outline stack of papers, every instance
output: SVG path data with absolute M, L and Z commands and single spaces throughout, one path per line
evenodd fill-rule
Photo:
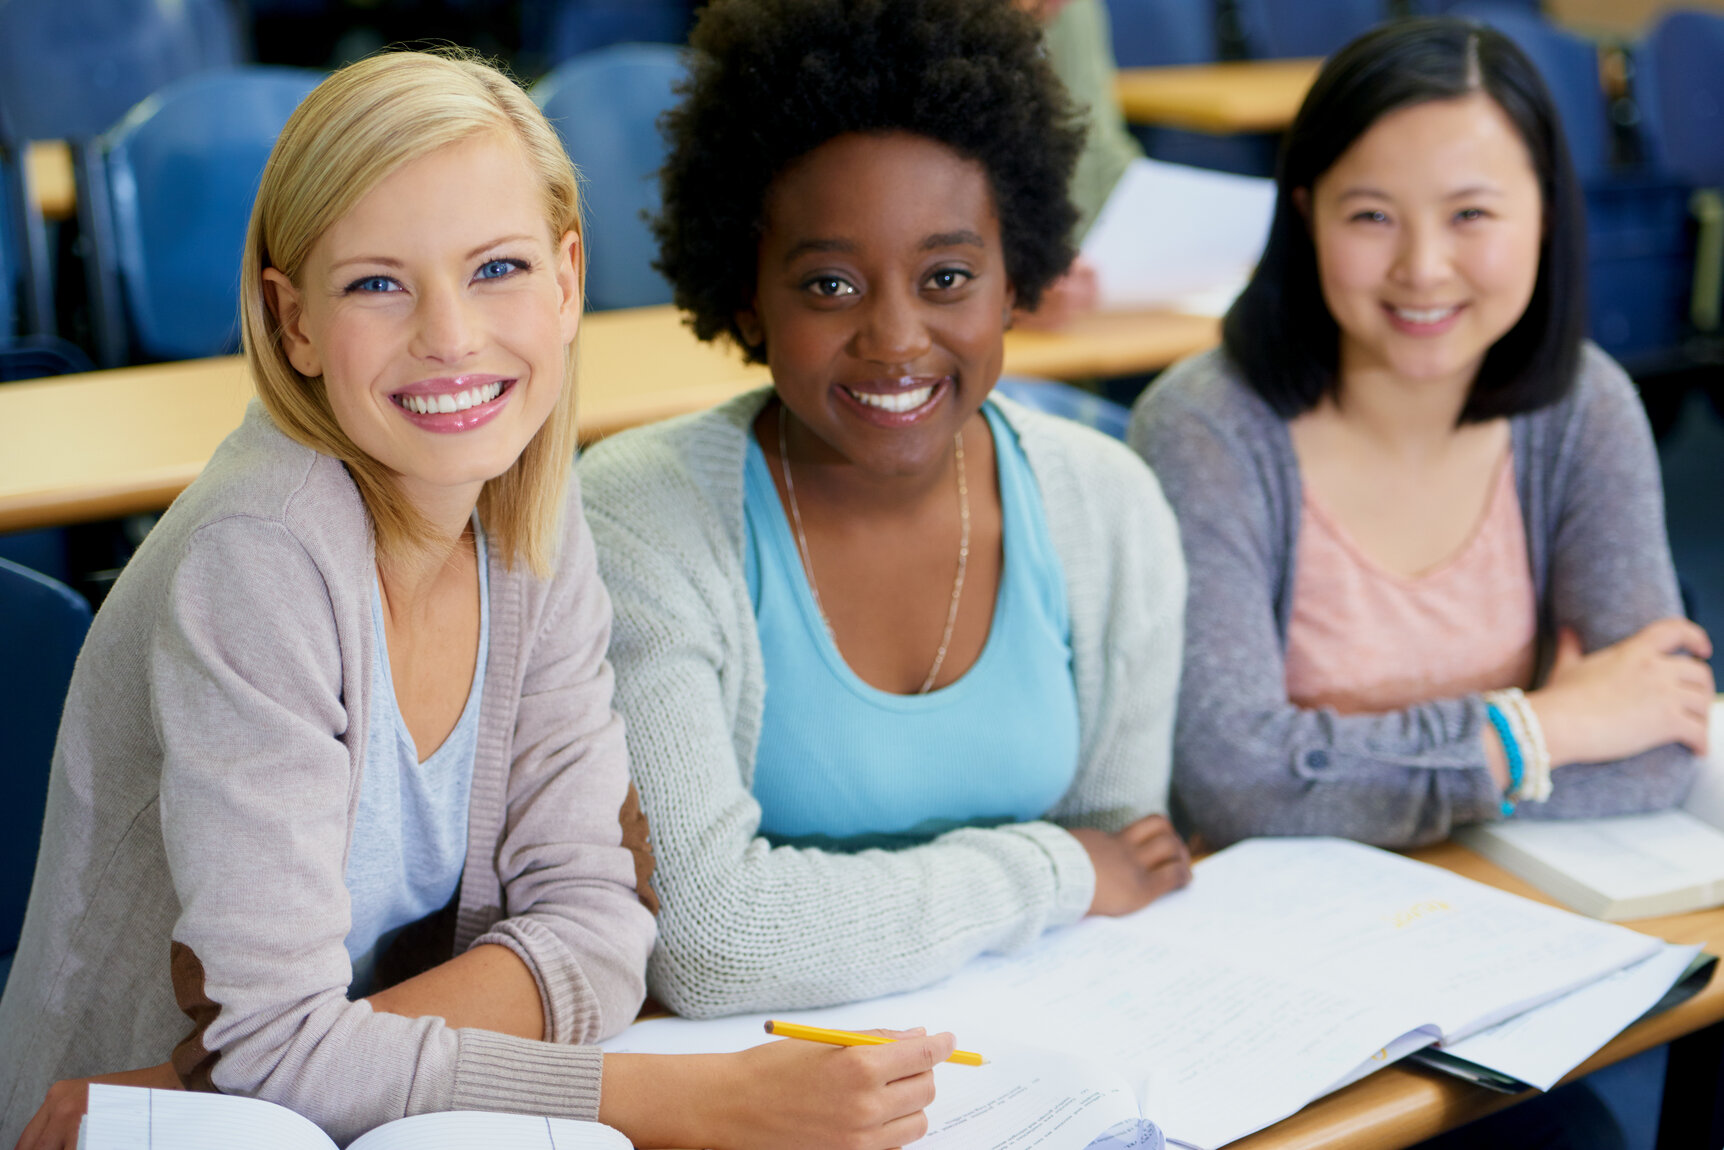
M 941 1067 L 929 1146 L 1083 1146 L 1104 1129 L 1073 1122 L 1062 1128 L 1073 1140 L 1011 1140 L 1094 1095 L 1095 1116 L 1117 1124 L 1124 1097 L 1177 1144 L 1208 1149 L 1236 1140 L 1417 1049 L 1439 1043 L 1523 1080 L 1554 1081 L 1659 999 L 1691 958 L 1648 936 L 1549 907 L 1375 848 L 1333 839 L 1279 839 L 1242 842 L 1199 863 L 1191 886 L 1125 919 L 1089 918 L 1011 956 L 983 956 L 940 984 L 912 993 L 789 1016 L 799 1022 L 841 1029 L 925 1027 L 956 1032 L 962 1046 L 1000 1061 L 994 1068 Z M 701 1022 L 667 1018 L 640 1023 L 604 1045 L 611 1050 L 667 1053 L 738 1050 L 766 1040 L 762 1015 Z M 981 1140 L 947 1124 L 981 1107 L 1018 1133 Z M 1600 981 L 1632 967 L 1637 971 L 1613 987 Z M 1586 987 L 1592 999 L 1558 1000 Z

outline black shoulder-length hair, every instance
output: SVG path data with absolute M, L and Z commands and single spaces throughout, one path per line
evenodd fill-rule
M 1005 266 L 1020 306 L 1034 308 L 1044 288 L 1070 265 L 1075 214 L 1066 189 L 1083 141 L 1079 118 L 1042 52 L 1040 26 L 1007 0 L 714 0 L 705 7 L 690 37 L 690 73 L 679 104 L 662 120 L 670 151 L 661 175 L 662 209 L 652 224 L 661 253 L 655 265 L 672 284 L 675 300 L 703 341 L 728 333 L 749 360 L 764 362 L 764 348 L 749 345 L 735 320 L 756 295 L 758 250 L 768 192 L 775 179 L 801 157 L 845 133 L 905 132 L 939 142 L 985 168 L 998 213 Z
M 1482 90 L 1506 113 L 1528 150 L 1542 190 L 1544 224 L 1537 278 L 1529 304 L 1518 322 L 1488 350 L 1459 419 L 1463 424 L 1530 411 L 1560 399 L 1573 384 L 1586 324 L 1584 204 L 1551 96 L 1529 59 L 1499 31 L 1460 18 L 1399 20 L 1355 39 L 1326 62 L 1286 137 L 1279 162 L 1277 203 L 1265 251 L 1252 279 L 1225 317 L 1222 334 L 1226 351 L 1250 385 L 1281 417 L 1289 419 L 1311 408 L 1337 384 L 1339 330 L 1323 298 L 1311 229 L 1297 202 L 1382 115 L 1420 103 L 1459 98 Z

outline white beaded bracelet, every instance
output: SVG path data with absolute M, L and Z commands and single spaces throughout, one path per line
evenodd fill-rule
M 1511 797 L 1517 801 L 1546 802 L 1552 793 L 1552 763 L 1540 721 L 1521 688 L 1509 688 L 1485 693 L 1486 701 L 1497 705 L 1510 720 L 1521 747 L 1523 759 L 1523 777 L 1520 785 Z

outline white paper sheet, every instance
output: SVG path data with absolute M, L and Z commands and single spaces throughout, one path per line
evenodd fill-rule
M 1715 702 L 1711 708 L 1709 731 L 1709 754 L 1700 761 L 1698 775 L 1684 806 L 1685 810 L 1713 826 L 1724 830 L 1724 702 Z
M 284 1106 L 241 1096 L 97 1085 L 91 1088 L 87 1114 L 80 1128 L 79 1150 L 317 1150 L 334 1150 L 334 1143 L 312 1122 Z M 350 1150 L 471 1150 L 474 1146 L 512 1150 L 630 1150 L 630 1143 L 618 1130 L 595 1123 L 517 1114 L 461 1111 L 424 1114 L 397 1120 L 375 1129 L 351 1143 Z
M 1273 211 L 1275 195 L 1274 181 L 1143 159 L 1134 161 L 1119 180 L 1084 240 L 1081 252 L 1096 267 L 1102 308 L 1169 306 L 1202 314 L 1219 313 L 1243 285 L 1260 256 Z
M 1135 1131 L 1139 1119 L 1137 1099 L 1125 1081 L 1097 1064 L 1038 1051 L 1018 1051 L 996 1046 L 988 1065 L 977 1067 L 946 1065 L 937 1068 L 937 1098 L 928 1110 L 929 1132 L 917 1147 L 942 1150 L 1087 1150 L 1099 1133 L 1123 1128 Z
M 1437 1036 L 1436 1023 L 1457 1034 L 1479 1029 L 1662 949 L 1658 940 L 1531 902 L 1373 848 L 1328 839 L 1280 839 L 1242 843 L 1197 865 L 1193 886 L 1125 919 L 1087 919 L 1011 956 L 984 956 L 935 987 L 867 1002 L 789 1015 L 793 1021 L 844 1029 L 925 1027 L 956 1032 L 961 1046 L 990 1056 L 990 1044 L 1030 1044 L 1103 1062 L 1131 1082 L 1144 1117 L 1158 1122 L 1170 1139 L 1205 1147 L 1223 1145 L 1284 1117 L 1343 1082 L 1388 1046 L 1398 1055 Z M 765 1040 L 762 1014 L 709 1022 L 663 1019 L 639 1024 L 605 1045 L 609 1049 L 667 1053 L 741 1049 Z
M 87 1113 L 81 1126 L 80 1145 L 95 1150 L 230 1150 L 241 1146 L 249 1150 L 333 1150 L 334 1144 L 314 1123 L 288 1109 L 245 1097 L 103 1085 L 90 1087 Z
M 1687 968 L 1701 947 L 1670 945 L 1637 964 L 1445 1048 L 1446 1052 L 1518 1079 L 1541 1090 L 1550 1090 L 1560 1079 L 1657 1003 Z

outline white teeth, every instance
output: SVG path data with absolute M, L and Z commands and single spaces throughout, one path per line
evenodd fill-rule
M 455 393 L 445 393 L 437 395 L 400 395 L 395 398 L 407 410 L 420 414 L 442 414 L 463 411 L 494 400 L 502 393 L 504 386 L 502 380 Z
M 1434 324 L 1447 318 L 1459 310 L 1458 305 L 1440 308 L 1422 309 L 1414 309 L 1397 307 L 1393 309 L 1397 316 L 1408 322 L 1419 324 Z
M 926 403 L 933 393 L 934 388 L 930 386 L 892 393 L 872 393 L 853 391 L 848 392 L 861 403 L 895 413 L 903 413 L 914 409 Z

